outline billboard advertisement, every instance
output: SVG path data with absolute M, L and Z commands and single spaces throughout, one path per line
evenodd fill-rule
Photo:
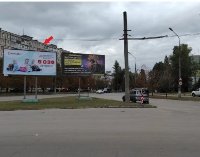
M 105 55 L 90 54 L 86 54 L 68 53 L 63 53 L 62 56 L 62 73 L 63 75 L 74 76 L 81 76 L 93 74 L 104 74 L 105 72 Z
M 16 50 L 12 50 L 6 49 L 5 48 L 4 53 L 3 73 L 5 76 L 12 75 L 32 75 L 45 76 L 56 75 L 56 53 L 52 52 L 44 52 L 32 51 Z

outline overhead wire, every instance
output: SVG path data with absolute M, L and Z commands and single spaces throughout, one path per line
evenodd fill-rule
M 119 40 L 119 37 L 115 37 L 111 38 L 90 38 L 92 39 L 84 38 L 55 38 L 52 40 L 57 41 L 87 41 L 85 42 L 90 41 L 102 41 L 115 40 Z M 166 36 L 151 37 L 143 37 L 141 38 L 137 37 L 131 38 L 128 40 L 139 40 L 154 39 L 168 37 L 176 37 L 176 35 L 164 35 Z M 179 37 L 192 36 L 200 36 L 200 32 L 196 33 L 191 33 L 183 34 L 179 35 Z M 44 39 L 37 39 L 40 40 L 46 40 Z

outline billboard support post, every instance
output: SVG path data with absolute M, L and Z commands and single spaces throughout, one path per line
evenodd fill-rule
M 35 78 L 35 99 L 37 99 L 37 93 L 38 95 L 37 90 L 38 90 L 37 85 L 37 75 Z
M 80 99 L 80 85 L 81 77 L 79 77 L 79 84 L 78 95 Z
M 88 98 L 89 96 L 90 87 L 89 80 L 89 76 L 88 78 Z
M 26 99 L 26 76 L 24 76 L 24 99 Z
M 54 82 L 53 80 L 54 84 L 54 94 L 56 94 L 56 77 L 54 77 Z
M 3 52 L 3 72 L 4 76 L 15 75 L 22 75 L 24 79 L 24 95 L 23 102 L 37 102 L 37 76 L 56 76 L 56 53 L 52 52 L 44 52 L 32 51 L 32 53 L 29 53 L 29 51 L 22 50 L 4 49 Z M 26 93 L 27 87 L 27 76 L 35 76 L 35 89 L 36 87 L 35 94 L 35 99 L 26 99 L 27 95 L 26 97 L 27 91 Z

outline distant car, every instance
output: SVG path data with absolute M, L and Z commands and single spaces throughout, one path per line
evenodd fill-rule
M 70 90 L 67 88 L 63 88 L 59 91 L 62 92 L 68 92 Z
M 130 93 L 130 101 L 137 103 L 135 102 L 140 101 L 141 101 L 142 95 L 144 99 L 143 98 L 143 103 L 145 103 L 149 104 L 149 92 L 147 88 L 135 88 L 131 90 Z M 123 101 L 125 101 L 125 94 L 122 98 Z
M 103 89 L 104 93 L 111 93 L 111 88 L 105 88 Z
M 50 92 L 55 92 L 54 88 L 51 88 L 47 91 Z M 56 92 L 60 92 L 59 91 L 56 87 Z
M 37 88 L 38 92 L 43 92 L 43 89 L 41 88 Z
M 103 94 L 105 92 L 101 89 L 100 89 L 95 92 L 98 94 Z
M 104 88 L 103 91 L 105 93 L 109 92 L 108 91 L 107 88 Z
M 200 88 L 196 89 L 194 92 L 193 90 L 191 94 L 194 98 L 196 96 L 200 96 Z
M 11 91 L 9 92 L 14 93 L 23 93 L 24 91 L 24 89 L 22 88 L 14 88 L 9 90 Z M 27 90 L 26 89 L 26 91 L 27 91 Z

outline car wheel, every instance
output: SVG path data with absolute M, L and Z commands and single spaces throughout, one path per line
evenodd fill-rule
M 122 98 L 123 102 L 125 102 L 125 97 Z
M 192 93 L 192 96 L 195 97 L 195 95 L 196 94 Z

